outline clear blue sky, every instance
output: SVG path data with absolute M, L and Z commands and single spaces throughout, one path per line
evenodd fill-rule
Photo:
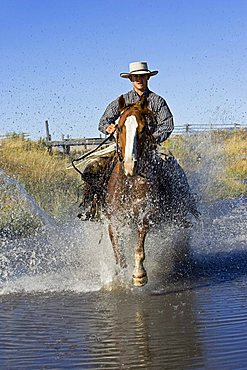
M 148 87 L 166 99 L 174 115 L 176 125 L 187 123 L 230 123 L 234 122 L 247 123 L 247 0 L 86 0 L 0 0 L 0 135 L 12 131 L 30 133 L 33 139 L 45 136 L 44 121 L 48 118 L 53 138 L 60 138 L 62 133 L 71 137 L 98 136 L 98 121 L 108 103 L 131 88 L 130 81 L 119 78 L 119 73 L 128 71 L 128 62 L 133 61 L 148 61 L 150 69 L 159 69 L 159 74 L 151 79 Z

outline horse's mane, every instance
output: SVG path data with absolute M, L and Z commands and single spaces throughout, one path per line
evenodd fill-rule
M 151 118 L 156 124 L 156 119 L 154 114 L 148 107 L 148 102 L 146 96 L 143 96 L 140 101 L 139 101 L 132 103 L 126 104 L 123 95 L 121 95 L 118 100 L 118 108 L 121 116 L 130 110 L 132 110 L 135 112 L 137 112 L 143 116 Z
M 124 118 L 127 118 L 128 115 L 133 114 L 137 117 L 137 122 L 138 120 L 142 121 L 145 133 L 145 139 L 147 150 L 155 149 L 157 146 L 157 144 L 153 134 L 157 126 L 157 121 L 154 113 L 148 107 L 148 102 L 146 97 L 144 94 L 139 101 L 133 103 L 127 104 L 121 94 L 118 101 L 118 106 L 120 114 L 120 119 L 122 118 L 124 123 Z

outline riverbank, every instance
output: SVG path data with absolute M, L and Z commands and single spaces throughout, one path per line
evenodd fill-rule
M 29 194 L 40 208 L 59 221 L 67 218 L 73 212 L 73 208 L 77 207 L 78 195 L 81 185 L 80 177 L 73 171 L 67 171 L 66 168 L 70 162 L 68 158 L 63 158 L 58 151 L 51 156 L 42 142 L 36 142 L 25 139 L 19 136 L 13 136 L 1 141 L 0 144 L 0 167 L 4 172 L 0 178 L 0 186 L 3 190 L 0 194 L 0 230 L 4 230 L 8 234 L 17 233 L 22 235 L 28 233 L 28 231 L 39 228 L 41 223 L 38 217 L 34 215 L 30 208 L 24 192 Z M 10 183 L 4 178 L 4 174 L 11 177 L 16 183 Z
M 189 181 L 194 191 L 199 194 L 203 201 L 210 202 L 218 200 L 247 196 L 246 182 L 247 176 L 247 132 L 243 130 L 223 131 L 182 135 L 174 135 L 163 144 L 160 151 L 170 150 L 178 160 L 188 176 Z M 34 142 L 19 136 L 12 136 L 0 142 L 0 167 L 8 177 L 9 176 L 22 186 L 25 190 L 35 201 L 40 208 L 59 221 L 67 219 L 75 214 L 82 194 L 82 183 L 80 177 L 75 171 L 65 169 L 71 162 L 70 157 L 64 157 L 61 152 L 56 151 L 50 156 L 43 142 Z M 3 190 L 0 196 L 0 230 L 7 230 L 11 233 L 15 229 L 21 234 L 40 227 L 40 221 L 27 206 L 27 201 L 21 190 L 17 190 L 15 184 L 7 184 L 2 174 L 0 178 L 0 186 Z

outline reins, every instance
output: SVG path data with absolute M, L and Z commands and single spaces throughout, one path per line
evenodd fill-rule
M 123 159 L 121 151 L 119 144 L 119 133 L 117 129 L 116 136 L 116 152 L 118 159 L 122 165 L 123 162 Z
M 121 165 L 122 171 L 123 169 L 123 161 L 124 161 L 121 150 L 119 143 L 119 126 L 117 123 L 116 128 L 117 128 L 116 133 L 116 151 L 117 157 Z M 147 124 L 143 127 L 145 127 L 145 131 L 151 135 L 152 135 L 151 129 L 149 125 Z M 124 112 L 125 113 L 130 107 L 129 105 L 122 110 L 120 114 L 120 119 Z M 151 115 L 153 119 L 155 118 L 152 112 L 150 110 Z M 148 115 L 149 114 L 145 114 L 145 119 Z
M 108 141 L 113 138 L 114 133 L 111 133 L 108 137 L 103 140 L 97 147 L 90 151 L 86 153 L 80 157 L 72 160 L 72 162 L 71 162 L 74 169 L 83 177 L 83 173 L 75 166 L 74 162 L 77 162 L 88 157 L 91 154 L 95 152 Z
M 91 154 L 95 152 L 108 141 L 112 139 L 114 137 L 114 133 L 116 132 L 113 132 L 98 145 L 97 147 L 90 151 L 86 153 L 80 157 L 72 160 L 72 166 L 82 177 L 83 179 L 83 173 L 76 167 L 74 163 L 84 159 L 88 157 Z M 119 144 L 119 139 L 118 124 L 115 125 L 117 130 L 116 129 L 117 134 L 116 139 L 116 153 L 120 163 L 123 163 L 123 159 L 121 151 Z M 128 108 L 128 106 L 124 108 L 120 115 L 121 116 Z

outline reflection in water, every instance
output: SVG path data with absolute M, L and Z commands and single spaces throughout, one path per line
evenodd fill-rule
M 130 364 L 134 368 L 140 366 L 148 367 L 155 366 L 159 369 L 162 365 L 175 363 L 178 367 L 192 364 L 194 355 L 198 353 L 199 348 L 196 344 L 195 328 L 196 324 L 193 317 L 192 304 L 191 300 L 193 295 L 190 291 L 188 294 L 184 294 L 182 300 L 180 295 L 138 297 L 134 295 L 130 297 L 117 297 L 111 313 L 113 315 L 116 329 L 115 338 L 114 342 L 118 344 L 119 351 L 121 364 Z
M 195 368 L 226 369 L 245 368 L 247 341 L 246 331 L 247 317 L 246 282 L 246 275 L 233 281 L 210 285 L 203 284 L 194 289 L 185 290 L 178 293 L 170 293 L 162 295 L 153 295 L 135 290 L 127 292 L 99 292 L 83 294 L 13 295 L 1 298 L 0 323 L 0 367 L 14 369 L 58 368 L 113 369 L 190 369 Z
M 2 300 L 1 306 L 0 345 L 0 366 L 4 366 L 24 368 L 53 365 L 60 366 L 82 366 L 86 368 L 161 368 L 167 364 L 171 368 L 190 368 L 199 362 L 195 359 L 202 357 L 198 339 L 193 309 L 193 291 L 181 294 L 162 296 L 136 295 L 132 293 L 100 293 L 88 294 L 80 296 L 70 295 L 59 296 L 13 297 L 7 301 Z

